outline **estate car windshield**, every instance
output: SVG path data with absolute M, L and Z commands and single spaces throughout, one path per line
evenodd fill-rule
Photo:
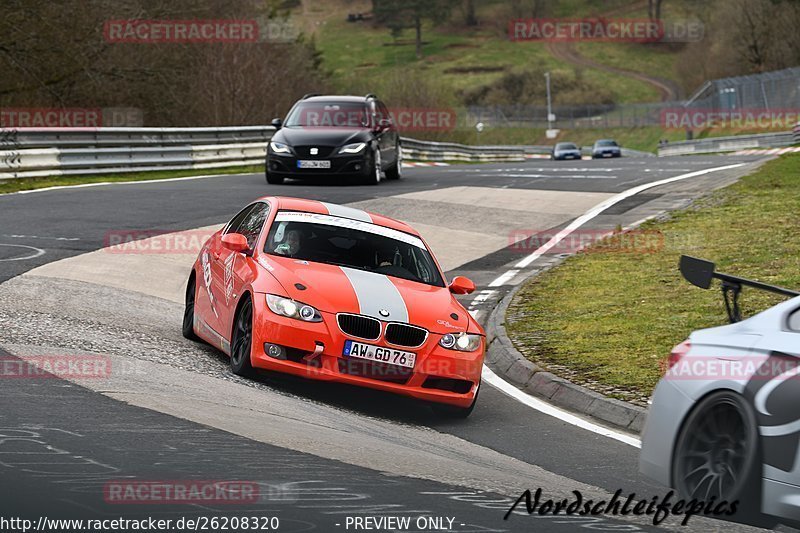
M 444 282 L 431 255 L 420 238 L 394 229 L 362 221 L 314 213 L 291 211 L 279 211 L 268 235 L 264 252 L 271 255 L 290 257 L 294 259 L 352 268 L 404 279 L 444 288 Z
M 365 103 L 351 102 L 315 102 L 301 102 L 294 107 L 285 121 L 285 127 L 368 127 L 370 123 L 370 113 Z
M 616 142 L 612 140 L 601 140 L 596 142 L 596 146 L 601 147 L 616 147 L 618 146 Z
M 575 144 L 571 143 L 560 143 L 556 145 L 556 149 L 559 150 L 577 150 L 577 146 Z

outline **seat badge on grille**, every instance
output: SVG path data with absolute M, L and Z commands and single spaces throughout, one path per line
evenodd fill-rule
M 377 312 L 383 317 L 388 317 L 390 314 L 388 310 L 384 309 L 381 309 Z
M 311 147 L 313 148 L 310 148 L 310 155 L 318 155 L 319 151 L 319 149 L 315 147 Z

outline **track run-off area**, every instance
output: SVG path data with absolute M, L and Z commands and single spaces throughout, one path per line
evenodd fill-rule
M 217 229 L 250 200 L 267 195 L 296 196 L 352 206 L 403 220 L 420 231 L 449 276 L 466 275 L 479 288 L 461 301 L 479 321 L 485 321 L 494 307 L 515 286 L 568 253 L 560 242 L 580 232 L 603 234 L 688 205 L 695 198 L 753 171 L 765 158 L 759 155 L 558 161 L 537 160 L 515 163 L 406 168 L 402 179 L 374 186 L 332 185 L 324 181 L 267 185 L 262 174 L 213 176 L 61 188 L 0 196 L 0 358 L 98 354 L 110 360 L 113 371 L 96 379 L 6 379 L 0 389 L 0 493 L 7 508 L 40 517 L 44 500 L 52 517 L 158 516 L 168 518 L 215 515 L 280 517 L 280 531 L 345 531 L 348 517 L 367 516 L 440 517 L 451 531 L 646 531 L 746 531 L 752 528 L 695 516 L 686 527 L 675 517 L 655 528 L 650 517 L 528 516 L 524 511 L 502 518 L 523 490 L 541 488 L 547 498 L 565 497 L 575 491 L 592 500 L 607 499 L 618 490 L 645 500 L 668 492 L 638 473 L 638 438 L 551 406 L 516 389 L 487 367 L 477 408 L 467 420 L 444 420 L 416 401 L 368 390 L 265 374 L 254 380 L 244 380 L 230 373 L 226 357 L 209 347 L 184 340 L 180 332 L 186 278 L 199 249 L 161 250 L 142 244 L 140 253 L 119 253 L 107 248 L 111 236 L 134 232 L 183 232 L 188 241 Z M 188 480 L 247 480 L 265 487 L 263 499 L 239 505 L 117 506 L 104 502 L 103 491 L 110 480 Z M 534 246 L 514 244 L 525 235 L 541 235 Z

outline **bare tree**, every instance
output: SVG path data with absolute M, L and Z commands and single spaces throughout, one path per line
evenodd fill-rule
M 415 52 L 418 59 L 423 57 L 422 44 L 422 29 L 423 21 L 428 20 L 434 23 L 438 23 L 446 19 L 454 4 L 454 0 L 373 0 L 373 11 L 378 22 L 388 27 L 396 37 L 405 29 L 410 28 L 414 30 L 415 36 Z

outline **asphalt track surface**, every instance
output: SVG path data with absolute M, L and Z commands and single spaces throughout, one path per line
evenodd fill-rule
M 245 203 L 267 194 L 304 197 L 365 208 L 409 221 L 422 232 L 451 275 L 463 274 L 475 279 L 479 291 L 464 301 L 482 320 L 497 301 L 529 272 L 560 258 L 548 255 L 505 283 L 489 285 L 524 256 L 511 243 L 517 230 L 551 233 L 605 198 L 639 185 L 699 170 L 739 163 L 743 166 L 652 189 L 618 204 L 592 221 L 592 232 L 624 225 L 682 206 L 701 193 L 731 182 L 761 162 L 755 155 L 562 162 L 545 161 L 405 169 L 403 180 L 372 186 L 332 186 L 324 182 L 268 186 L 260 174 L 65 189 L 0 196 L 0 339 L 1 357 L 36 354 L 103 353 L 117 364 L 134 363 L 139 371 L 102 382 L 70 382 L 57 379 L 5 379 L 0 391 L 0 515 L 91 518 L 122 516 L 279 516 L 283 531 L 344 531 L 347 516 L 453 516 L 453 531 L 499 531 L 652 530 L 649 517 L 585 520 L 503 515 L 523 489 L 540 487 L 562 497 L 574 489 L 599 498 L 620 489 L 646 499 L 667 492 L 637 473 L 638 449 L 571 425 L 527 407 L 489 386 L 483 387 L 477 408 L 467 421 L 443 421 L 413 401 L 364 390 L 268 375 L 247 383 L 229 374 L 223 356 L 179 338 L 180 303 L 146 294 L 147 272 L 131 291 L 108 286 L 77 271 L 81 261 L 104 247 L 108 231 L 152 229 L 178 231 L 222 224 Z M 254 479 L 270 489 L 263 500 L 249 505 L 122 506 L 105 503 L 102 490 L 108 480 Z M 688 530 L 745 530 L 739 525 L 693 518 Z M 659 527 L 687 531 L 673 519 Z

